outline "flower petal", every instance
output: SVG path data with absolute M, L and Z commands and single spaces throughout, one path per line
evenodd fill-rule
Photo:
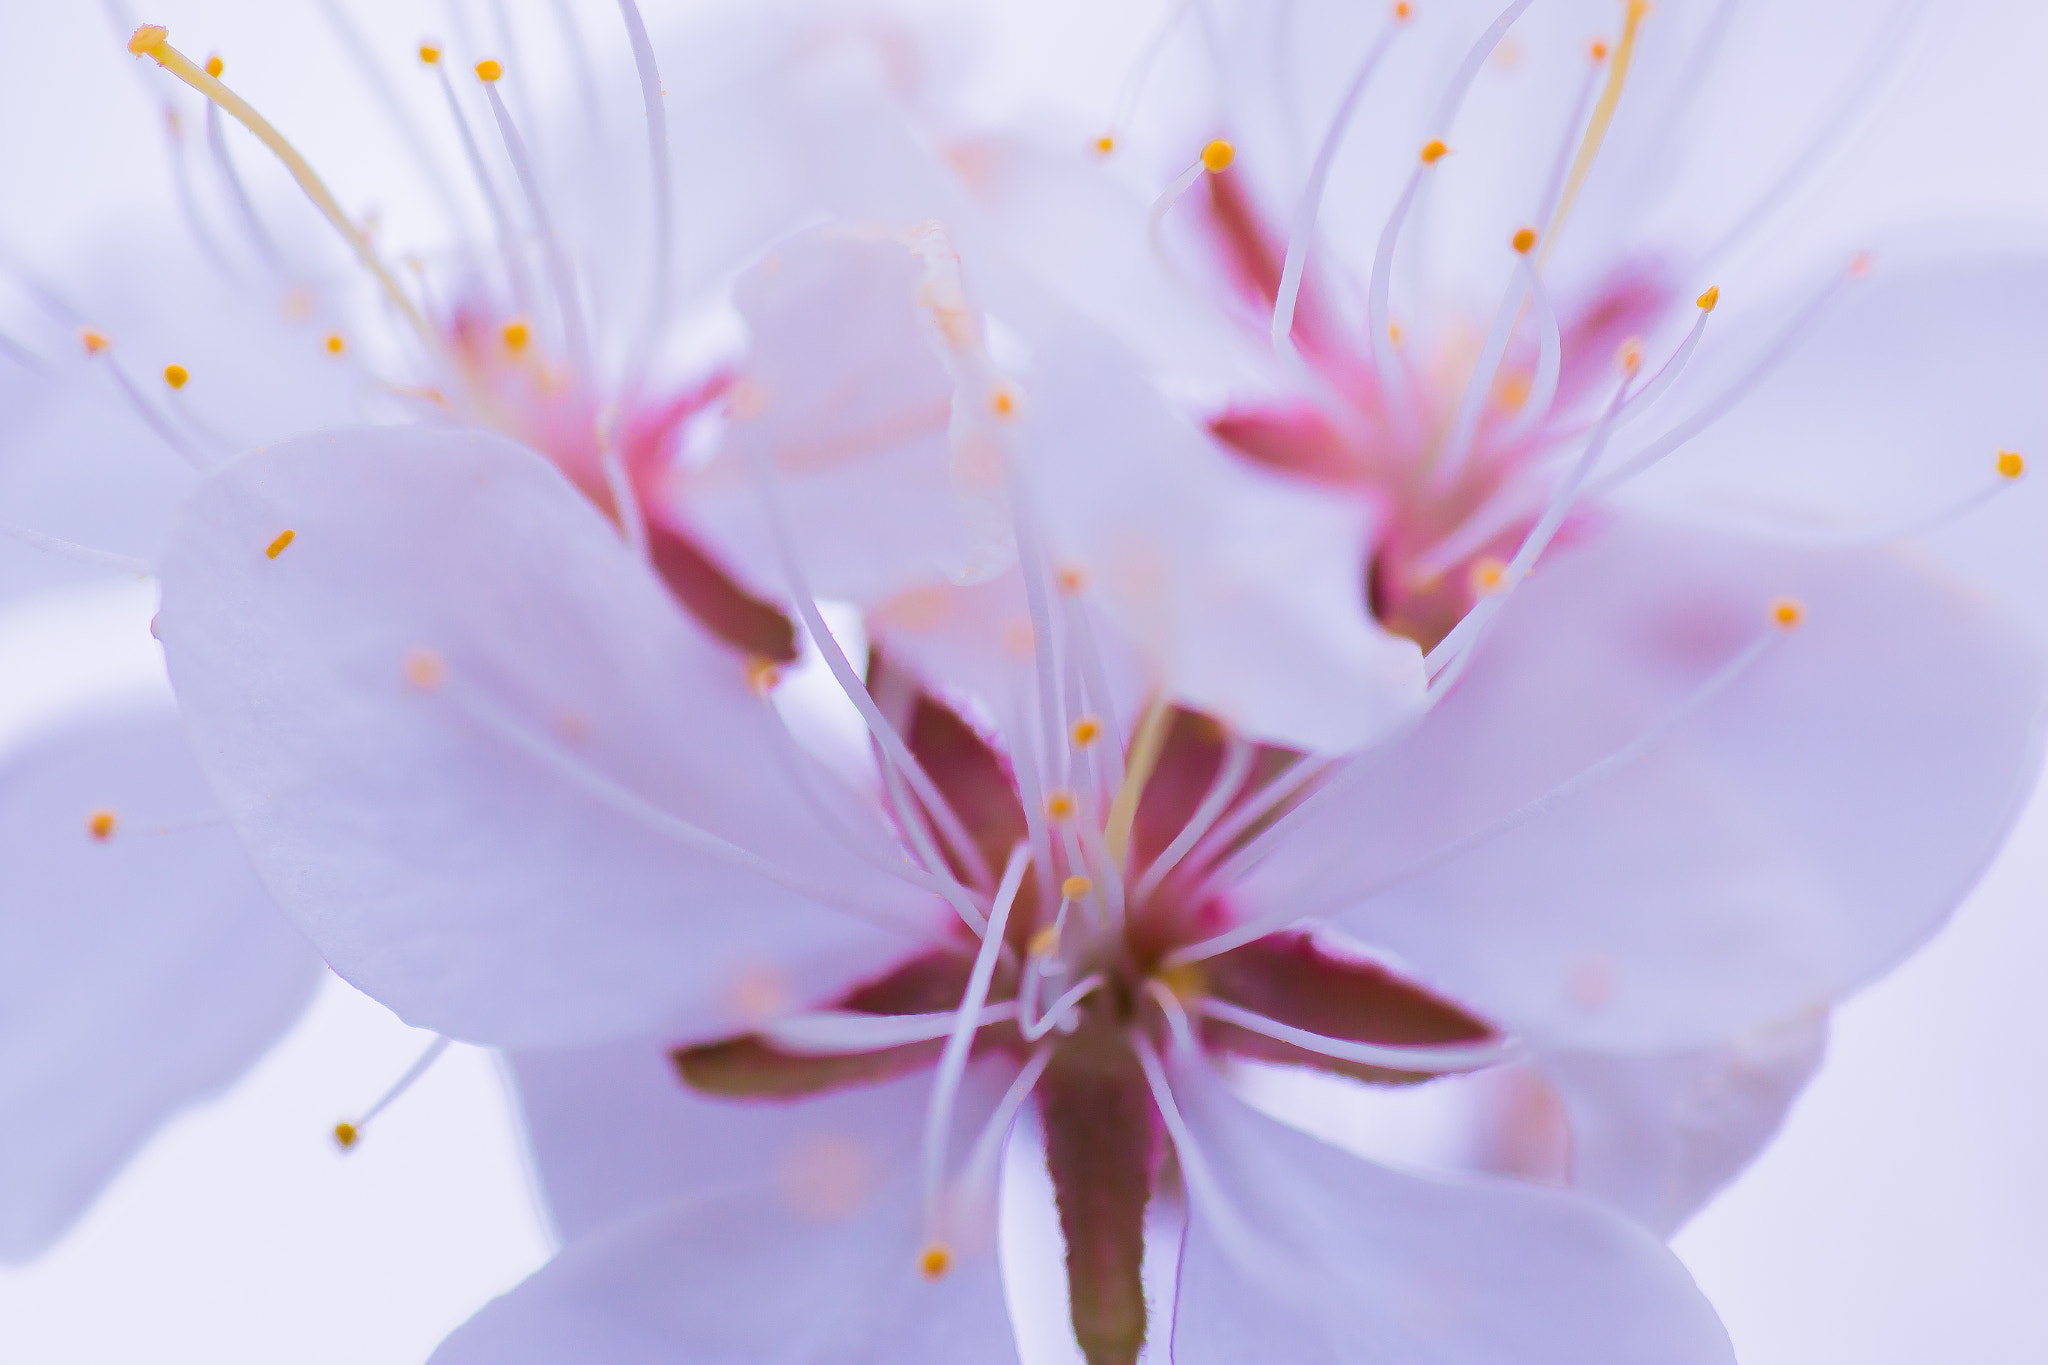
M 993 1188 L 947 1230 L 951 1267 L 936 1280 L 919 1273 L 925 1238 L 918 1191 L 919 1140 L 931 1079 L 923 1076 L 788 1106 L 736 1106 L 730 1123 L 703 1100 L 686 1104 L 693 1123 L 672 1159 L 687 1169 L 694 1135 L 697 1153 L 717 1152 L 690 1196 L 643 1210 L 583 1234 L 537 1274 L 485 1308 L 441 1347 L 434 1365 L 551 1365 L 598 1360 L 617 1365 L 687 1360 L 708 1365 L 809 1365 L 820 1360 L 869 1365 L 1013 1365 L 1017 1357 L 996 1254 Z M 989 1116 L 1016 1068 L 992 1059 L 968 1071 L 957 1110 L 956 1153 Z M 586 1160 L 610 1161 L 604 1130 L 583 1122 Z
M 1349 933 L 1400 956 L 1424 982 L 1543 1045 L 1654 1054 L 1704 1046 L 1839 999 L 1898 961 L 1938 926 L 1996 851 L 2037 769 L 2042 684 L 2040 659 L 1986 602 L 1883 551 L 1826 552 L 1618 516 L 1548 559 L 1509 604 L 1459 687 L 1408 737 L 1364 758 L 1349 783 L 1282 839 L 1246 889 L 1246 903 L 1334 916 Z M 1770 634 L 1770 603 L 1782 593 L 1804 601 L 1805 622 L 1693 712 L 1683 708 L 1717 670 Z M 1571 792 L 1557 789 L 1676 715 L 1680 722 L 1626 762 Z M 1431 856 L 1550 796 L 1533 816 L 1433 866 Z
M 166 1118 L 237 1079 L 300 1014 L 319 976 L 318 959 L 270 901 L 229 829 L 218 822 L 160 832 L 154 826 L 205 816 L 214 804 L 161 686 L 156 695 L 79 714 L 12 753 L 0 767 L 0 1148 L 0 1261 L 27 1259 L 54 1242 Z M 88 823 L 98 811 L 109 812 L 97 838 Z
M 1204 1062 L 1175 1065 L 1172 1090 L 1216 1189 L 1193 1187 L 1172 1343 L 1176 1365 L 1275 1360 L 1297 1365 L 1356 1360 L 1362 1342 L 1376 1359 L 1470 1365 L 1507 1360 L 1537 1365 L 1729 1365 L 1733 1355 L 1715 1315 L 1677 1260 L 1649 1234 L 1575 1196 L 1511 1182 L 1427 1180 L 1363 1162 L 1259 1113 L 1232 1097 Z M 1252 1261 L 1246 1236 L 1268 1243 L 1286 1263 Z
M 485 433 L 386 428 L 322 434 L 272 446 L 207 481 L 185 508 L 164 559 L 161 634 L 201 760 L 275 894 L 343 974 L 421 1026 L 510 1045 L 562 1045 L 657 1031 L 681 1041 L 732 1034 L 788 1006 L 823 998 L 882 969 L 944 923 L 935 901 L 865 860 L 898 856 L 878 827 L 842 829 L 820 817 L 797 764 L 779 760 L 772 708 L 748 689 L 741 660 L 698 632 L 595 510 L 541 458 Z

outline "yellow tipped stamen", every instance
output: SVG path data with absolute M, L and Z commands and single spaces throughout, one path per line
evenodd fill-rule
M 91 838 L 97 842 L 105 842 L 110 839 L 117 826 L 117 816 L 111 809 L 101 808 L 90 813 L 86 822 L 86 829 Z
M 1077 800 L 1073 792 L 1065 789 L 1056 789 L 1047 796 L 1045 803 L 1045 809 L 1049 818 L 1056 822 L 1062 822 L 1073 817 L 1078 809 Z
M 1071 728 L 1072 741 L 1076 747 L 1085 748 L 1094 742 L 1102 732 L 1102 724 L 1098 717 L 1084 716 L 1074 722 Z
M 1216 139 L 1208 143 L 1202 150 L 1201 159 L 1204 166 L 1211 174 L 1218 174 L 1228 168 L 1234 160 L 1235 152 L 1233 144 L 1226 140 Z
M 1774 624 L 1783 630 L 1790 630 L 1799 626 L 1803 621 L 1805 613 L 1802 603 L 1798 599 L 1790 597 L 1782 597 L 1772 602 L 1771 613 Z
M 286 529 L 279 534 L 267 547 L 265 552 L 267 557 L 273 560 L 277 559 L 286 548 L 292 544 L 295 539 L 295 531 L 291 529 Z
M 1113 135 L 1105 134 L 1097 138 L 1094 144 L 1094 149 L 1097 155 L 1104 157 L 1111 155 L 1116 147 L 1116 141 Z
M 345 1122 L 336 1123 L 333 1132 L 335 1143 L 344 1151 L 352 1150 L 358 1139 L 359 1132 L 355 1125 Z
M 1696 306 L 1703 312 L 1712 312 L 1717 305 L 1720 295 L 1719 286 L 1711 286 L 1696 299 Z
M 997 418 L 1006 420 L 1014 416 L 1018 408 L 1019 400 L 1016 391 L 1005 384 L 996 388 L 991 395 L 990 402 L 991 410 Z
M 2021 477 L 2025 470 L 2025 460 L 2021 453 L 2015 450 L 2000 450 L 1997 455 L 1996 468 L 1999 475 L 2008 480 L 2015 480 Z
M 773 660 L 761 655 L 749 656 L 746 663 L 745 674 L 748 686 L 756 695 L 767 696 L 776 688 L 781 679 L 781 667 Z
M 1059 930 L 1054 926 L 1049 926 L 1034 935 L 1027 945 L 1027 956 L 1043 960 L 1052 958 L 1057 952 L 1060 940 Z
M 403 673 L 406 681 L 412 686 L 422 691 L 432 691 L 437 689 L 446 681 L 447 667 L 440 655 L 430 649 L 420 648 L 412 651 L 404 658 Z
M 480 80 L 487 83 L 493 83 L 499 80 L 503 73 L 502 65 L 495 59 L 485 59 L 477 64 L 475 71 Z
M 1066 878 L 1062 883 L 1061 889 L 1063 897 L 1070 900 L 1078 900 L 1089 894 L 1093 887 L 1092 880 L 1086 876 L 1074 875 Z
M 1547 229 L 1544 255 L 1538 259 L 1539 269 L 1570 212 L 1611 125 L 1625 86 L 1640 26 L 1650 9 L 1649 0 L 1628 0 L 1622 34 L 1613 54 L 1613 62 L 1604 87 L 1596 103 L 1585 134 L 1573 161 L 1552 219 Z M 1595 44 L 1594 60 L 1605 57 L 1604 44 Z
M 1537 245 L 1538 233 L 1531 227 L 1524 226 L 1516 231 L 1511 240 L 1512 249 L 1519 254 L 1526 255 Z
M 1487 556 L 1475 561 L 1470 572 L 1470 579 L 1473 592 L 1482 596 L 1496 592 L 1502 586 L 1507 565 L 1496 557 Z
M 163 375 L 166 384 L 174 390 L 182 389 L 189 380 L 189 371 L 181 365 L 174 363 L 166 366 Z
M 523 319 L 515 319 L 506 323 L 501 330 L 501 336 L 506 349 L 515 354 L 521 352 L 529 343 L 531 336 L 530 324 Z
M 80 341 L 87 355 L 96 356 L 109 348 L 112 342 L 105 334 L 91 328 L 85 328 L 80 331 Z
M 933 1242 L 925 1247 L 919 1257 L 919 1269 L 924 1278 L 935 1281 L 945 1276 L 952 1266 L 952 1255 L 949 1248 L 943 1243 Z
M 1632 376 L 1640 369 L 1644 358 L 1643 344 L 1640 338 L 1630 338 L 1621 344 L 1617 352 L 1617 363 L 1626 375 Z
M 1591 60 L 1596 63 L 1604 62 L 1609 54 L 1608 44 L 1603 40 L 1594 40 L 1589 47 L 1589 55 Z
M 1171 721 L 1171 712 L 1165 704 L 1156 700 L 1148 706 L 1131 747 L 1123 784 L 1110 806 L 1104 833 L 1105 846 L 1110 856 L 1121 863 L 1128 849 L 1138 801 L 1158 761 Z
M 328 334 L 325 339 L 324 344 L 326 350 L 330 355 L 339 356 L 345 351 L 345 339 L 338 333 Z
M 421 62 L 426 65 L 435 65 L 441 60 L 442 50 L 439 46 L 429 43 L 422 43 L 418 50 Z
M 145 24 L 131 38 L 128 50 L 137 55 L 146 55 L 243 124 L 282 161 L 315 206 L 351 247 L 361 265 L 370 272 L 430 351 L 440 350 L 440 337 L 383 264 L 367 234 L 350 220 L 326 185 L 284 136 L 246 101 L 169 44 L 165 27 Z
M 1440 140 L 1432 139 L 1421 149 L 1420 158 L 1424 165 L 1433 165 L 1447 154 L 1449 150 L 1445 143 Z

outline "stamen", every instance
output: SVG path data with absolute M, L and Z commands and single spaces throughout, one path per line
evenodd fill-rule
M 1774 527 L 1768 531 L 1776 540 L 1827 548 L 1846 548 L 1883 545 L 1930 533 L 1967 516 L 2010 490 L 2024 474 L 2024 461 L 2017 451 L 1999 451 L 1990 476 L 1978 488 L 1933 511 L 1876 527 L 1835 531 L 1784 530 Z
M 1298 795 L 1336 766 L 1337 760 L 1329 757 L 1303 757 L 1225 816 L 1192 855 L 1196 867 L 1204 869 L 1203 882 L 1214 880 L 1215 869 L 1212 865 L 1243 833 L 1278 807 Z
M 1200 1014 L 1333 1059 L 1406 1072 L 1440 1074 L 1470 1072 L 1509 1061 L 1521 1050 L 1516 1040 L 1502 1038 L 1479 1044 L 1415 1045 L 1405 1046 L 1338 1039 L 1296 1028 L 1214 997 L 1206 997 L 1192 1006 Z
M 115 570 L 145 578 L 153 576 L 153 568 L 144 560 L 99 550 L 25 528 L 0 523 L 0 534 L 43 551 L 90 567 Z
M 1052 1044 L 1043 1044 L 1033 1050 L 1019 1074 L 996 1107 L 973 1146 L 959 1183 L 969 1199 L 985 1194 L 996 1171 L 996 1162 L 1013 1121 L 1047 1066 L 1052 1053 Z
M 1519 258 L 1510 283 L 1502 298 L 1478 358 L 1466 384 L 1454 422 L 1431 479 L 1437 490 L 1448 489 L 1457 480 L 1475 444 L 1487 397 L 1491 393 L 1523 309 L 1530 273 Z M 1525 256 L 1534 242 L 1534 234 L 1526 227 L 1516 234 L 1513 245 L 1518 258 Z
M 451 1040 L 444 1036 L 437 1036 L 414 1062 L 362 1116 L 353 1122 L 338 1122 L 333 1131 L 337 1145 L 345 1152 L 354 1148 L 372 1121 L 413 1086 L 447 1050 Z
M 1622 34 L 1614 50 L 1608 76 L 1566 180 L 1559 202 L 1544 235 L 1546 239 L 1539 266 L 1546 261 L 1590 171 L 1612 122 L 1624 90 L 1641 23 L 1650 11 L 1649 0 L 1627 0 Z
M 542 253 L 563 327 L 569 360 L 579 375 L 591 374 L 591 355 L 573 272 L 554 227 L 530 156 L 511 114 L 497 88 L 503 67 L 488 59 L 477 66 L 477 73 L 482 83 L 516 177 L 522 189 L 540 241 Z
M 1119 790 L 1123 781 L 1124 748 L 1115 713 L 1114 701 L 1088 619 L 1085 605 L 1078 596 L 1083 585 L 1077 581 L 1070 588 L 1067 573 L 1063 571 L 1059 585 L 1067 642 L 1078 666 L 1087 702 L 1093 709 L 1087 718 L 1098 721 L 1106 741 L 1095 752 L 1100 754 L 1103 767 L 1102 778 L 1109 792 Z
M 1334 161 L 1356 109 L 1376 70 L 1408 16 L 1399 9 L 1383 27 L 1354 74 L 1322 138 L 1297 207 L 1286 250 L 1269 331 L 1276 349 L 1283 352 L 1291 346 L 1291 332 L 1307 256 Z
M 165 133 L 170 153 L 168 158 L 180 212 L 188 231 L 215 270 L 227 281 L 240 281 L 240 271 L 233 265 L 202 210 L 193 186 L 182 122 L 176 109 L 167 102 L 163 108 Z
M 1395 252 L 1404 226 L 1416 200 L 1425 173 L 1446 155 L 1442 141 L 1431 141 L 1425 148 L 1380 233 L 1368 285 L 1368 337 L 1383 395 L 1404 425 L 1412 426 L 1413 414 L 1390 312 L 1391 281 Z
M 1256 747 L 1233 732 L 1228 738 L 1225 752 L 1212 783 L 1186 824 L 1146 870 L 1132 892 L 1132 900 L 1142 903 L 1151 895 L 1215 822 L 1237 794 L 1256 754 Z
M 102 333 L 91 329 L 81 331 L 81 341 L 88 356 L 105 365 L 114 383 L 135 415 L 175 453 L 197 472 L 208 473 L 212 462 L 188 440 L 185 436 L 141 391 L 112 352 L 110 340 Z
M 286 269 L 283 255 L 257 213 L 235 166 L 227 146 L 217 104 L 210 102 L 206 105 L 205 122 L 208 147 L 227 192 L 230 204 L 245 233 L 270 266 L 281 273 Z M 218 79 L 224 66 L 216 55 L 209 58 L 205 68 L 208 75 Z
M 1167 964 L 1193 963 L 1226 952 L 1292 924 L 1315 918 L 1386 892 L 1497 839 L 1610 776 L 1655 747 L 1690 721 L 1783 642 L 1787 635 L 1804 621 L 1804 608 L 1794 599 L 1783 597 L 1770 605 L 1770 628 L 1738 652 L 1656 722 L 1622 746 L 1547 791 L 1482 826 L 1423 855 L 1362 887 L 1348 887 L 1325 907 L 1292 905 L 1285 911 L 1250 921 L 1202 942 L 1177 948 L 1164 959 Z M 1303 885 L 1316 885 L 1328 870 L 1327 864 L 1301 879 Z
M 1061 995 L 1038 1020 L 1020 1022 L 1020 1031 L 1027 1041 L 1036 1042 L 1048 1033 L 1060 1028 L 1071 1012 L 1092 993 L 1106 984 L 1106 979 L 1098 973 L 1091 973 Z
M 1127 857 L 1138 801 L 1158 761 L 1171 721 L 1171 710 L 1162 699 L 1154 699 L 1148 706 L 1132 745 L 1128 767 L 1109 812 L 1104 833 L 1104 842 L 1111 861 L 1121 865 Z
M 1573 136 L 1585 120 L 1594 94 L 1595 83 L 1609 52 L 1604 42 L 1594 42 L 1589 51 L 1589 61 L 1570 115 L 1564 125 L 1565 135 L 1557 151 L 1534 217 L 1536 222 L 1549 223 L 1555 218 L 1575 145 Z
M 112 809 L 102 808 L 90 813 L 86 822 L 86 826 L 89 836 L 96 842 L 107 842 L 112 836 L 117 828 L 118 820 L 116 813 Z
M 239 121 L 278 156 L 313 203 L 352 248 L 360 264 L 370 272 L 431 354 L 440 355 L 440 338 L 384 265 L 367 234 L 351 222 L 322 180 L 300 154 L 261 114 L 216 78 L 207 74 L 167 42 L 167 30 L 160 26 L 145 25 L 137 29 L 129 43 L 131 54 L 148 56 Z
M 647 122 L 653 197 L 652 250 L 648 290 L 648 317 L 643 327 L 643 343 L 635 352 L 644 359 L 650 352 L 667 313 L 672 244 L 672 200 L 671 167 L 663 91 L 654 51 L 636 0 L 618 0 L 634 56 Z
M 1195 0 L 1176 0 L 1135 58 L 1120 90 L 1108 129 L 1098 137 L 1093 145 L 1098 154 L 1106 157 L 1114 151 L 1121 133 L 1133 118 L 1151 69 L 1181 22 L 1195 7 Z
M 923 1137 L 923 1188 L 927 1230 L 935 1240 L 939 1229 L 939 1198 L 954 1101 L 969 1057 L 977 1020 L 983 1007 L 998 959 L 1004 948 L 1007 922 L 1025 873 L 1031 863 L 1029 846 L 1021 843 L 1013 849 L 991 909 L 990 918 L 937 1069 Z
M 465 156 L 495 229 L 515 306 L 525 312 L 531 305 L 531 288 L 518 247 L 518 234 L 487 167 L 484 157 L 441 59 L 441 48 L 428 44 L 420 48 L 421 61 L 434 71 Z
M 955 1012 L 896 1015 L 872 1014 L 850 1011 L 821 1011 L 774 1020 L 760 1027 L 758 1033 L 782 1051 L 807 1056 L 855 1055 L 949 1037 L 961 1017 Z M 970 1030 L 1018 1018 L 1018 1002 L 1010 1001 L 982 1006 L 969 1024 Z
M 421 130 L 409 115 L 382 65 L 376 59 L 362 34 L 337 0 L 316 0 L 322 15 L 341 43 L 355 69 L 385 114 L 386 120 L 399 135 L 418 172 L 440 204 L 450 227 L 465 237 L 467 219 L 452 189 L 452 182 Z
M 1219 174 L 1234 161 L 1234 146 L 1227 141 L 1217 138 L 1207 144 L 1192 164 L 1175 178 L 1153 202 L 1148 212 L 1148 238 L 1155 256 L 1163 261 L 1168 259 L 1163 238 L 1163 224 L 1168 213 L 1204 173 Z

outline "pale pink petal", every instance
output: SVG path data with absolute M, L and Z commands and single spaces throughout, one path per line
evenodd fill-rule
M 0 1172 L 0 1262 L 29 1258 L 62 1235 L 142 1144 L 175 1112 L 228 1086 L 297 1018 L 319 976 L 318 958 L 271 903 L 228 827 L 207 817 L 214 805 L 173 712 L 162 699 L 130 706 L 94 709 L 18 748 L 0 763 Z M 93 837 L 89 822 L 98 811 L 111 812 L 104 840 Z
M 1644 1365 L 1726 1365 L 1733 1360 L 1725 1333 L 1683 1267 L 1656 1239 L 1626 1220 L 1574 1195 L 1513 1182 L 1435 1180 L 1401 1174 L 1351 1156 L 1244 1106 L 1200 1061 L 1174 1067 L 1172 1086 L 1212 1188 L 1193 1185 L 1173 1329 L 1172 1358 L 1180 1365 L 1266 1361 L 1303 1365 L 1371 1359 L 1451 1365 Z
M 342 973 L 423 1027 L 513 1045 L 566 1045 L 620 1035 L 718 1036 L 879 971 L 941 922 L 937 902 L 860 857 L 897 858 L 877 827 L 822 821 L 799 760 L 781 761 L 771 706 L 748 689 L 743 661 L 697 631 L 596 511 L 544 460 L 493 435 L 385 428 L 309 436 L 256 454 L 207 482 L 185 508 L 164 560 L 160 633 L 201 760 L 274 893 Z
M 1333 913 L 1342 927 L 1404 959 L 1429 985 L 1545 1045 L 1653 1054 L 1701 1047 L 1838 1000 L 1898 961 L 1939 925 L 1997 850 L 2038 765 L 2042 681 L 2040 659 L 1983 599 L 1884 551 L 1827 552 L 1618 515 L 1552 554 L 1509 603 L 1460 686 L 1413 734 L 1362 761 L 1350 784 L 1277 848 L 1244 893 L 1246 913 Z M 1774 632 L 1772 603 L 1783 594 L 1803 602 L 1804 621 L 1706 702 L 1688 708 L 1707 680 Z M 1568 793 L 1557 789 L 1648 735 L 1652 741 L 1626 762 Z M 1432 857 L 1502 821 L 1511 827 L 1431 866 Z M 1552 795 L 1558 799 L 1516 825 L 1511 818 Z
M 1749 1163 L 1777 1131 L 1791 1103 L 1821 1063 L 1827 1031 L 1823 1016 L 1807 1016 L 1726 1045 L 1663 1057 L 1628 1058 L 1596 1053 L 1559 1053 L 1542 1056 L 1536 1063 L 1561 1103 L 1568 1127 L 1572 1187 L 1628 1214 L 1662 1236 L 1670 1236 Z
M 751 1125 L 755 1149 L 730 1168 L 707 1170 L 692 1195 L 654 1206 L 582 1235 L 527 1282 L 485 1308 L 441 1346 L 435 1365 L 559 1365 L 691 1362 L 714 1365 L 1012 1365 L 1017 1355 L 1004 1298 L 995 1235 L 994 1186 L 956 1213 L 949 1231 L 950 1269 L 934 1280 L 919 1271 L 927 1239 L 919 1193 L 920 1136 L 932 1080 L 924 1075 L 780 1107 Z M 971 1069 L 961 1092 L 954 1146 L 964 1150 L 1016 1071 L 1012 1064 L 990 1059 Z M 587 1158 L 607 1159 L 594 1143 Z

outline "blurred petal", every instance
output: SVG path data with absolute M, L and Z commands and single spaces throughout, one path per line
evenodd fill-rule
M 772 709 L 746 687 L 741 660 L 699 633 L 595 510 L 541 458 L 488 434 L 388 428 L 319 435 L 270 447 L 208 481 L 187 505 L 165 559 L 161 634 L 202 761 L 273 891 L 342 973 L 422 1027 L 510 1045 L 563 1045 L 660 1030 L 680 1041 L 739 1032 L 760 1017 L 874 974 L 940 923 L 934 901 L 858 857 L 845 840 L 866 840 L 868 856 L 895 857 L 878 828 L 839 831 L 816 818 L 797 765 L 778 762 Z M 710 853 L 683 822 L 746 853 Z
M 796 1104 L 752 1109 L 750 1118 L 708 1123 L 703 1151 L 732 1164 L 706 1168 L 707 1180 L 686 1196 L 582 1235 L 527 1282 L 486 1307 L 441 1347 L 434 1365 L 549 1365 L 599 1361 L 619 1365 L 685 1360 L 710 1365 L 805 1365 L 824 1360 L 854 1365 L 1013 1365 L 1017 1357 L 996 1252 L 993 1187 L 948 1228 L 951 1268 L 936 1280 L 921 1275 L 918 1261 L 927 1237 L 918 1190 L 920 1140 L 931 1077 L 921 1076 Z M 1016 1068 L 992 1059 L 968 1071 L 958 1106 L 954 1150 L 960 1152 L 991 1113 Z M 589 1127 L 583 1160 L 609 1161 L 601 1133 Z
M 0 764 L 0 1172 L 0 1262 L 32 1257 L 65 1232 L 118 1170 L 173 1113 L 236 1080 L 298 1016 L 319 976 L 318 958 L 271 903 L 233 836 L 221 821 L 158 833 L 154 825 L 204 817 L 214 804 L 170 707 L 155 698 L 123 708 L 99 707 L 19 748 Z M 87 820 L 98 810 L 113 812 L 106 839 L 91 837 Z
M 1546 1046 L 1655 1054 L 1704 1046 L 1838 1000 L 1897 962 L 1940 924 L 2000 845 L 2038 766 L 2041 661 L 1983 600 L 1882 551 L 1827 552 L 1618 517 L 1548 558 L 1507 607 L 1461 684 L 1412 735 L 1364 758 L 1347 787 L 1287 837 L 1251 878 L 1246 904 L 1331 913 L 1346 930 L 1401 957 L 1426 984 Z M 1771 630 L 1769 604 L 1784 593 L 1804 602 L 1805 623 L 1647 751 L 1505 832 L 1405 881 L 1402 870 L 1544 796 L 1677 713 L 1708 677 Z
M 1357 1360 L 1361 1342 L 1379 1359 L 1473 1365 L 1509 1360 L 1536 1365 L 1732 1365 L 1726 1334 L 1680 1263 L 1650 1235 L 1591 1203 L 1564 1193 L 1506 1181 L 1448 1182 L 1400 1174 L 1345 1154 L 1240 1103 L 1201 1062 L 1173 1069 L 1173 1089 L 1203 1162 L 1215 1171 L 1216 1193 L 1192 1192 L 1173 1334 L 1173 1359 L 1181 1365 L 1280 1359 L 1296 1365 Z M 1274 1259 L 1261 1260 L 1249 1237 L 1267 1245 Z

